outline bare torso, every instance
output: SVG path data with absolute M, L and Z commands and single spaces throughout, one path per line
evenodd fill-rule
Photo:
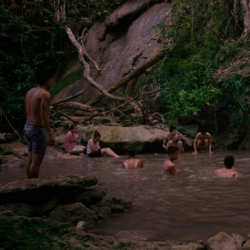
M 50 95 L 47 91 L 42 88 L 38 87 L 34 88 L 33 88 L 30 90 L 28 92 L 25 99 L 26 117 L 26 122 L 29 123 L 36 125 L 44 126 L 44 123 L 41 116 L 41 103 L 44 98 L 50 102 Z M 50 103 L 48 103 L 47 106 L 48 108 Z
M 171 133 L 169 134 L 164 138 L 166 138 L 166 142 L 170 141 L 171 140 L 176 144 L 178 142 L 180 138 L 180 136 L 176 134 L 177 135 L 171 135 Z
M 209 133 L 203 134 L 199 133 L 196 135 L 196 139 L 199 140 L 205 141 L 204 140 L 206 139 L 210 141 L 211 139 L 211 135 Z
M 221 169 L 215 170 L 215 174 L 220 177 L 227 177 L 231 178 L 238 177 L 239 175 L 239 174 L 236 170 L 232 169 L 222 168 Z
M 175 164 L 168 159 L 164 162 L 164 166 L 163 173 L 166 174 L 174 175 L 178 174 L 178 172 L 176 168 Z
M 131 158 L 133 159 L 128 159 L 123 161 L 122 163 L 122 167 L 126 169 L 130 169 L 141 168 L 143 167 L 143 161 L 139 159 Z

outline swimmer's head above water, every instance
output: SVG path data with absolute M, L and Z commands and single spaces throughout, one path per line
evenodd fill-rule
M 127 158 L 134 158 L 135 156 L 135 150 L 133 148 L 129 148 L 127 151 L 126 156 L 127 154 Z
M 177 148 L 174 146 L 170 146 L 168 147 L 168 151 L 169 159 L 172 160 L 176 160 L 178 157 L 179 151 L 178 153 L 178 148 Z
M 229 169 L 230 169 L 234 166 L 234 162 L 235 160 L 233 156 L 229 155 L 225 157 L 224 160 L 224 166 Z

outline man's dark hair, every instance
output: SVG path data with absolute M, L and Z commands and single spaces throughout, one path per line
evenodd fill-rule
M 206 129 L 205 128 L 201 128 L 200 130 L 201 134 L 205 134 L 204 135 L 206 134 Z
M 235 160 L 233 156 L 229 155 L 225 157 L 224 160 L 224 164 L 226 167 L 226 168 L 230 169 L 234 166 L 234 162 Z
M 135 157 L 135 150 L 133 148 L 129 148 L 127 151 L 127 155 L 129 155 L 131 157 Z
M 179 149 L 174 146 L 169 146 L 167 150 L 168 151 L 168 155 L 173 154 L 177 151 L 179 151 L 177 150 Z
M 174 130 L 176 130 L 176 127 L 174 126 L 170 126 L 169 131 L 172 132 Z
M 47 70 L 38 70 L 36 73 L 36 80 L 37 84 L 41 86 L 45 84 L 47 81 L 48 80 L 52 79 L 53 75 L 51 71 Z
M 96 130 L 94 134 L 94 138 L 101 137 L 100 133 Z

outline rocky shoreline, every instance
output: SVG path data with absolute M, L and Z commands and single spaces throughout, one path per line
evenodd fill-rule
M 168 240 L 163 242 L 155 241 L 151 241 L 144 235 L 137 232 L 136 237 L 127 237 L 127 240 L 122 235 L 116 237 L 110 236 L 103 236 L 87 232 L 93 226 L 101 219 L 116 213 L 124 213 L 128 212 L 133 208 L 131 202 L 113 198 L 110 200 L 104 200 L 107 190 L 103 184 L 99 183 L 96 177 L 76 176 L 56 176 L 58 177 L 44 178 L 10 182 L 0 188 L 0 249 L 70 249 L 74 250 L 83 249 L 101 249 L 105 250 L 112 249 L 143 250 L 234 250 L 242 249 L 245 250 L 250 250 L 250 240 L 246 242 L 242 236 L 235 234 L 230 236 L 223 232 L 218 233 L 217 235 L 205 241 L 200 240 L 195 243 L 186 243 Z

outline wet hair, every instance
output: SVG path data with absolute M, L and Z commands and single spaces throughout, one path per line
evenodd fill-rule
M 174 126 L 170 126 L 169 131 L 172 132 L 174 130 L 176 130 L 176 127 Z
M 233 156 L 229 155 L 225 157 L 224 160 L 224 164 L 226 167 L 226 168 L 230 169 L 234 166 L 234 162 L 235 160 Z
M 135 157 L 135 150 L 133 148 L 129 148 L 127 151 L 127 155 L 129 155 L 131 157 Z
M 167 150 L 168 150 L 168 155 L 173 154 L 177 151 L 179 151 L 177 150 L 179 149 L 174 146 L 169 146 Z
M 51 71 L 47 70 L 38 70 L 36 73 L 36 80 L 37 84 L 41 86 L 45 84 L 48 80 L 52 79 L 53 75 Z
M 94 138 L 101 137 L 100 133 L 96 130 L 94 134 Z
M 206 134 L 206 129 L 205 128 L 201 128 L 200 130 L 201 134 Z
M 77 125 L 73 124 L 70 126 L 70 131 L 74 129 Z

